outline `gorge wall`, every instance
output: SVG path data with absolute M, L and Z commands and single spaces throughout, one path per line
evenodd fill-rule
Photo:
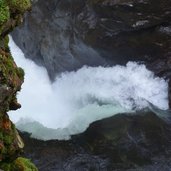
M 171 2 L 167 0 L 90 0 L 65 0 L 67 1 L 57 0 L 52 1 L 38 0 L 33 6 L 32 12 L 27 14 L 25 18 L 26 22 L 24 23 L 18 28 L 12 34 L 15 41 L 23 51 L 26 56 L 27 57 L 46 67 L 51 78 L 55 78 L 56 73 L 77 69 L 85 65 L 95 66 L 102 65 L 124 64 L 128 61 L 139 61 L 146 62 L 149 66 L 150 69 L 161 75 L 165 73 L 169 70 L 171 47 L 170 48 L 171 40 Z
M 27 159 L 20 157 L 20 153 L 23 151 L 24 144 L 16 129 L 14 124 L 10 120 L 7 113 L 10 110 L 16 110 L 22 106 L 17 102 L 16 96 L 17 92 L 21 89 L 21 85 L 24 79 L 24 71 L 20 68 L 17 67 L 10 52 L 8 45 L 8 33 L 23 20 L 23 14 L 26 10 L 30 9 L 31 5 L 29 1 L 25 0 L 12 0 L 14 1 L 6 0 L 1 0 L 0 3 L 0 170 L 2 169 L 5 171 L 23 171 L 28 170 L 37 171 L 36 167 Z
M 128 61 L 139 61 L 144 63 L 157 75 L 162 76 L 167 79 L 171 77 L 170 73 L 171 49 L 170 45 L 171 41 L 171 2 L 166 0 L 64 0 L 57 0 L 51 1 L 39 0 L 34 2 L 33 8 L 31 13 L 26 14 L 24 23 L 12 33 L 14 39 L 17 44 L 23 51 L 26 57 L 30 58 L 40 65 L 45 66 L 52 80 L 54 79 L 57 73 L 74 70 L 81 67 L 86 64 L 90 66 L 124 64 Z M 124 114 L 115 116 L 92 123 L 88 129 L 83 133 L 79 135 L 72 136 L 70 141 L 57 141 L 53 140 L 47 141 L 42 141 L 30 138 L 28 134 L 23 134 L 27 144 L 25 156 L 33 159 L 34 161 L 42 171 L 65 170 L 81 170 L 125 170 L 127 169 L 131 171 L 136 170 L 170 170 L 170 129 L 169 111 L 155 111 L 158 115 L 151 112 L 139 112 L 134 115 Z M 69 93 L 66 93 L 68 98 Z

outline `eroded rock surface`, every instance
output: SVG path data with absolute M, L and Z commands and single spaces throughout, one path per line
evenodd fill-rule
M 13 37 L 16 42 L 23 51 L 27 57 L 32 59 L 38 63 L 44 65 L 47 69 L 52 80 L 58 72 L 74 70 L 86 64 L 91 66 L 100 65 L 123 64 L 130 60 L 137 61 L 143 61 L 150 63 L 158 61 L 158 59 L 170 61 L 171 46 L 171 1 L 165 0 L 83 0 L 58 0 L 50 1 L 40 0 L 35 2 L 31 13 L 27 14 L 25 18 L 26 22 L 13 33 Z M 158 69 L 156 66 L 154 70 Z
M 148 68 L 152 70 L 157 75 L 170 79 L 171 75 L 170 69 L 171 57 L 171 1 L 167 0 L 64 0 L 66 1 L 58 0 L 50 1 L 40 0 L 35 2 L 31 13 L 26 15 L 24 24 L 13 32 L 13 37 L 15 41 L 23 51 L 27 57 L 46 67 L 51 78 L 53 80 L 58 72 L 74 70 L 86 64 L 91 66 L 120 64 L 124 64 L 128 61 L 138 61 L 145 62 Z M 85 133 L 75 136 L 69 141 L 49 141 L 45 142 L 29 138 L 27 134 L 22 134 L 26 144 L 26 156 L 32 158 L 41 171 L 59 171 L 63 170 L 68 171 L 98 170 L 103 171 L 126 170 L 135 171 L 140 170 L 147 171 L 156 170 L 169 171 L 171 167 L 170 163 L 171 153 L 170 154 L 171 128 L 169 124 L 151 112 L 150 114 L 130 116 L 126 115 L 119 115 L 91 124 Z
M 163 168 L 164 171 L 169 167 L 171 145 L 170 146 L 171 134 L 171 125 L 167 122 L 155 115 L 154 113 L 149 112 L 147 113 L 138 113 L 138 115 L 120 114 L 94 123 L 83 133 L 72 137 L 71 141 L 42 141 L 29 138 L 29 134 L 23 134 L 23 137 L 26 143 L 25 151 L 25 155 L 33 160 L 37 165 L 41 171 L 62 171 L 60 170 L 69 171 L 88 171 L 92 170 L 97 171 L 105 171 L 124 170 L 131 169 L 135 170 L 140 169 L 146 170 Z

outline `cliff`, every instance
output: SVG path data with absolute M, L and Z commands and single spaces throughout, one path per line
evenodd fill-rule
M 170 55 L 171 51 L 170 47 L 171 41 L 170 37 L 171 33 L 171 1 L 165 0 L 83 0 L 53 0 L 55 1 L 37 0 L 33 6 L 32 11 L 25 16 L 26 22 L 24 23 L 13 32 L 13 37 L 18 46 L 22 49 L 26 57 L 30 58 L 46 67 L 51 78 L 54 79 L 55 75 L 60 72 L 74 70 L 86 65 L 96 66 L 101 65 L 107 65 L 124 64 L 128 61 L 140 61 L 145 62 L 148 64 L 154 64 L 152 68 L 151 66 L 149 68 L 156 72 L 166 73 L 169 67 L 167 64 L 170 60 Z
M 64 0 L 66 1 L 56 0 L 52 1 L 38 0 L 33 6 L 32 12 L 27 14 L 25 18 L 26 22 L 16 29 L 13 33 L 13 37 L 18 46 L 21 48 L 27 58 L 30 58 L 39 64 L 45 66 L 52 80 L 53 80 L 58 72 L 69 71 L 77 69 L 85 65 L 93 66 L 104 65 L 124 64 L 128 61 L 136 61 L 145 62 L 148 68 L 153 71 L 158 75 L 170 80 L 171 76 L 170 72 L 171 52 L 171 38 L 171 1 L 165 0 L 97 0 Z M 171 81 L 170 84 L 169 95 L 170 107 L 171 105 Z
M 28 13 L 25 18 L 27 21 L 13 32 L 13 37 L 17 44 L 24 52 L 27 57 L 46 67 L 52 80 L 58 72 L 74 70 L 84 65 L 113 65 L 117 63 L 124 64 L 129 60 L 144 62 L 157 75 L 163 76 L 167 79 L 171 78 L 170 67 L 170 57 L 171 51 L 170 47 L 171 39 L 171 2 L 167 0 L 64 0 L 55 0 L 53 1 L 37 0 L 34 5 L 31 13 Z M 170 119 L 166 120 L 151 112 L 149 113 L 137 113 L 137 115 L 119 115 L 92 123 L 88 129 L 82 134 L 73 136 L 71 140 L 67 141 L 43 141 L 32 139 L 27 135 L 22 135 L 27 144 L 25 151 L 26 157 L 31 157 L 37 165 L 42 171 L 63 170 L 70 171 L 81 170 L 125 170 L 134 171 L 141 170 L 145 171 L 158 170 L 170 170 L 171 157 L 170 150 L 171 132 Z
M 26 0 L 0 0 L 0 169 L 3 169 L 5 171 L 24 171 L 29 169 L 35 171 L 37 170 L 35 166 L 27 159 L 19 157 L 22 151 L 24 144 L 14 125 L 10 120 L 7 113 L 10 110 L 16 110 L 22 106 L 17 102 L 16 93 L 20 91 L 24 78 L 24 71 L 20 68 L 18 68 L 13 59 L 11 55 L 10 50 L 8 46 L 8 33 L 12 31 L 14 27 L 15 27 L 23 21 L 23 13 L 27 10 L 31 8 L 30 1 Z

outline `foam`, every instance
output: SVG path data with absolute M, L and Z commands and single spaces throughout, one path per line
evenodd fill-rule
M 21 91 L 18 95 L 19 102 L 22 104 L 22 108 L 14 112 L 10 112 L 10 117 L 15 123 L 18 122 L 18 127 L 22 130 L 32 132 L 32 136 L 42 139 L 68 139 L 70 135 L 82 132 L 89 126 L 89 124 L 97 120 L 111 116 L 118 113 L 130 112 L 143 109 L 147 107 L 149 102 L 161 109 L 165 110 L 168 109 L 168 84 L 164 79 L 157 77 L 150 71 L 146 69 L 145 65 L 140 64 L 133 62 L 128 62 L 126 66 L 121 66 L 117 65 L 112 67 L 90 67 L 84 66 L 80 69 L 76 71 L 63 73 L 57 76 L 55 82 L 51 83 L 45 68 L 38 66 L 30 60 L 25 58 L 22 52 L 14 43 L 10 38 L 10 45 L 11 51 L 18 66 L 24 68 L 26 74 L 24 83 Z M 30 123 L 36 125 L 34 129 L 29 128 Z M 48 135 L 41 134 L 40 132 L 46 132 L 45 129 L 48 129 Z M 52 134 L 50 135 L 49 130 Z

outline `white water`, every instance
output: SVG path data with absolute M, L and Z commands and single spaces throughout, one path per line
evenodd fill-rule
M 148 102 L 149 102 L 161 109 L 168 109 L 168 92 L 167 94 L 168 84 L 164 79 L 156 77 L 155 78 L 153 73 L 146 69 L 146 67 L 133 62 L 129 62 L 126 67 L 117 65 L 113 67 L 84 67 L 75 72 L 66 72 L 57 77 L 55 82 L 51 84 L 46 71 L 43 67 L 38 66 L 28 59 L 26 59 L 21 51 L 14 43 L 10 38 L 10 47 L 13 55 L 18 66 L 23 67 L 25 71 L 25 81 L 22 87 L 22 89 L 18 96 L 18 100 L 22 104 L 22 108 L 14 112 L 10 112 L 10 118 L 15 122 L 17 122 L 18 127 L 22 130 L 32 132 L 32 136 L 42 139 L 68 139 L 70 135 L 82 132 L 94 121 L 120 113 L 130 112 L 148 107 Z

